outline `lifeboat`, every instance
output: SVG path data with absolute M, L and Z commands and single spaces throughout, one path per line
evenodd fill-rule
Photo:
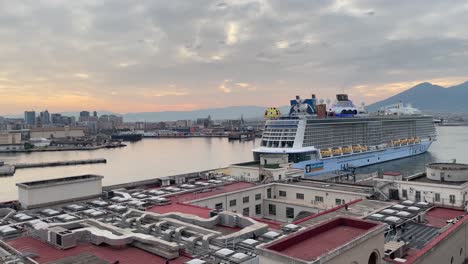
M 415 138 L 409 138 L 408 140 L 408 144 L 414 144 L 415 142 Z
M 344 154 L 348 154 L 352 153 L 353 149 L 352 151 L 352 147 L 348 146 L 344 146 L 343 148 L 342 146 L 342 153 Z
M 364 151 L 368 151 L 368 147 L 366 146 L 361 146 L 361 151 L 366 152 Z
M 320 150 L 320 153 L 322 158 L 326 158 L 331 157 L 332 153 L 329 149 L 323 149 L 325 150 Z
M 401 139 L 400 141 L 401 145 L 407 145 L 408 143 L 408 139 Z
M 332 150 L 333 156 L 338 156 L 342 155 L 342 151 L 341 148 L 333 148 Z
M 392 145 L 395 146 L 399 146 L 401 143 L 401 141 L 399 140 L 392 140 Z
M 357 153 L 355 152 L 361 152 L 361 147 L 358 145 L 354 145 L 352 146 L 353 152 Z
M 421 141 L 419 137 L 415 138 L 415 143 L 420 143 Z

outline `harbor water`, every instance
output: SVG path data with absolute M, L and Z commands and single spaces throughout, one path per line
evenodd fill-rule
M 251 150 L 259 145 L 260 140 L 248 141 L 229 141 L 225 138 L 170 138 L 166 139 L 146 139 L 133 143 L 128 143 L 128 147 L 113 149 L 103 149 L 87 151 L 39 152 L 34 153 L 0 154 L 0 159 L 10 164 L 17 163 L 30 163 L 103 158 L 107 160 L 107 164 L 98 164 L 60 167 L 35 168 L 18 170 L 13 177 L 0 177 L 0 201 L 13 200 L 17 198 L 16 182 L 20 182 L 86 174 L 98 174 L 104 176 L 103 185 L 110 185 L 130 182 L 211 169 L 225 167 L 230 164 L 249 161 L 253 158 Z M 379 169 L 386 171 L 399 171 L 406 175 L 422 171 L 427 163 L 433 161 L 449 161 L 456 158 L 458 162 L 468 163 L 468 156 L 465 152 L 468 148 L 468 127 L 438 127 L 438 141 L 434 142 L 428 153 L 417 156 L 371 166 L 358 170 L 358 173 L 374 172 Z

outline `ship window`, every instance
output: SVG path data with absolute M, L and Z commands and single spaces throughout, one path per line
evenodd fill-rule
M 315 196 L 315 202 L 322 202 L 323 203 L 324 202 L 324 198 L 321 196 Z
M 249 196 L 245 196 L 247 197 L 243 197 L 243 203 L 249 203 Z
M 279 196 L 282 197 L 286 197 L 287 195 L 286 196 L 286 191 L 279 191 Z
M 261 198 L 261 194 L 255 194 L 255 200 L 260 200 Z
M 435 198 L 433 199 L 437 202 L 440 202 L 440 193 L 435 193 Z
M 402 196 L 403 198 L 407 198 L 408 197 L 407 190 L 403 189 L 402 192 Z
M 304 194 L 302 193 L 296 193 L 296 199 L 304 200 Z

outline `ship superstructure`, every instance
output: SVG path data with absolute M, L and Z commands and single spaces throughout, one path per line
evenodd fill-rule
M 416 109 L 401 103 L 381 109 L 376 113 L 366 113 L 362 108 L 358 108 L 345 94 L 338 94 L 336 102 L 329 107 L 319 101 L 314 97 L 303 100 L 298 97 L 291 101 L 290 114 L 267 120 L 261 142 L 260 147 L 254 150 L 254 157 L 257 161 L 262 154 L 288 154 L 288 158 L 295 168 L 304 169 L 306 174 L 311 176 L 317 174 L 345 169 L 351 167 L 359 167 L 425 153 L 436 137 L 435 127 L 431 116 L 423 115 Z

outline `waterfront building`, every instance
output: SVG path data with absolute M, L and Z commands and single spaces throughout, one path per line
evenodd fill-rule
M 24 114 L 24 118 L 25 124 L 32 126 L 35 126 L 36 124 L 36 112 L 34 111 L 25 111 Z
M 8 132 L 0 132 L 0 151 L 11 151 L 20 150 L 24 149 L 24 145 L 23 145 L 20 132 L 10 132 L 6 131 Z
M 64 126 L 62 127 L 50 127 L 34 128 L 30 130 L 30 138 L 44 138 L 48 139 L 57 138 L 81 138 L 85 136 L 85 128 L 80 127 L 76 127 Z

